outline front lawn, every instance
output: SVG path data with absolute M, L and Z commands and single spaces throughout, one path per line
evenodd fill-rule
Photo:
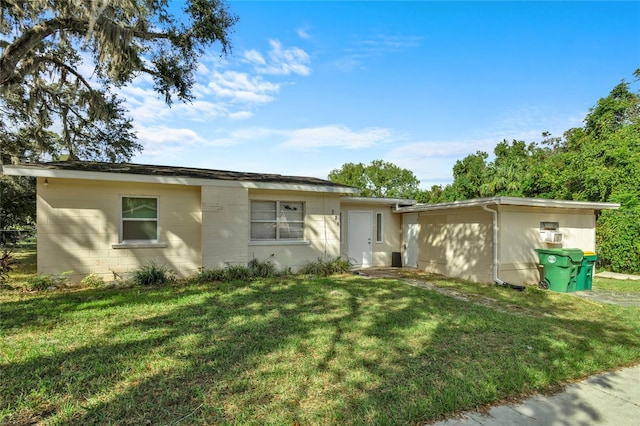
M 529 288 L 523 292 L 483 285 L 486 297 L 468 289 L 466 284 L 453 281 L 438 284 L 458 297 L 410 286 L 395 280 L 346 276 L 322 279 L 294 277 L 240 283 L 34 293 L 0 292 L 0 424 L 222 424 L 405 424 L 435 420 L 460 411 L 553 388 L 562 383 L 640 360 L 640 309 L 596 304 L 575 297 Z
M 605 290 L 614 292 L 627 293 L 640 293 L 640 280 L 622 280 L 603 278 L 595 277 L 593 283 L 593 290 Z

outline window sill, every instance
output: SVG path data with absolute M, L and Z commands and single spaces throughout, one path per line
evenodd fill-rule
M 278 246 L 299 245 L 308 245 L 312 244 L 308 241 L 300 240 L 250 240 L 249 243 L 250 246 Z
M 112 249 L 132 249 L 153 248 L 166 248 L 168 245 L 165 243 L 136 243 L 131 242 L 127 243 L 122 243 L 112 244 Z

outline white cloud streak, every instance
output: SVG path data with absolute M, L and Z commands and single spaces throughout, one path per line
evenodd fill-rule
M 345 126 L 333 125 L 326 126 L 300 129 L 291 131 L 286 133 L 286 141 L 277 147 L 284 149 L 304 151 L 315 150 L 323 148 L 362 149 L 371 147 L 375 145 L 392 142 L 395 138 L 389 129 L 377 128 L 368 128 L 358 131 L 354 131 Z
M 195 74 L 196 81 L 193 88 L 194 101 L 185 103 L 176 100 L 170 109 L 153 89 L 153 82 L 150 76 L 143 75 L 135 79 L 133 83 L 121 89 L 120 93 L 126 101 L 126 105 L 136 123 L 143 125 L 154 125 L 165 122 L 170 119 L 175 120 L 183 119 L 200 122 L 223 118 L 227 118 L 235 121 L 248 119 L 254 116 L 255 108 L 275 101 L 282 87 L 290 83 L 271 81 L 269 77 L 295 74 L 305 76 L 310 74 L 309 57 L 303 50 L 296 47 L 286 48 L 277 40 L 270 40 L 270 49 L 265 56 L 256 50 L 244 51 L 242 62 L 251 64 L 253 70 L 249 72 L 229 69 L 229 64 L 217 64 L 204 57 Z
M 245 61 L 253 65 L 256 71 L 261 74 L 272 75 L 288 75 L 295 74 L 304 76 L 308 76 L 311 72 L 311 68 L 309 67 L 310 57 L 304 50 L 297 47 L 284 48 L 279 40 L 269 40 L 271 48 L 266 59 L 262 54 L 255 50 L 251 50 L 244 52 L 243 57 Z

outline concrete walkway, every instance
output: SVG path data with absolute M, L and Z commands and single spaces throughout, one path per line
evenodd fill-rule
M 465 413 L 459 418 L 433 423 L 434 426 L 524 426 L 535 425 L 556 426 L 591 425 L 634 426 L 639 424 L 640 414 L 640 365 L 598 375 L 568 386 L 565 391 L 551 396 L 536 395 L 522 402 L 493 407 L 487 414 L 472 412 Z
M 595 274 L 596 277 L 609 278 L 620 280 L 640 280 L 640 276 L 637 275 L 625 274 L 624 274 L 606 271 Z

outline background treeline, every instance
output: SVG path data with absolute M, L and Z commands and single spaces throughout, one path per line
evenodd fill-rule
M 429 190 L 416 192 L 418 201 L 430 203 L 496 196 L 506 196 L 621 203 L 621 209 L 613 211 L 604 211 L 598 218 L 597 244 L 599 257 L 599 265 L 617 272 L 640 272 L 640 91 L 633 91 L 631 83 L 623 81 L 612 89 L 607 97 L 600 99 L 585 118 L 583 127 L 570 129 L 561 138 L 545 134 L 541 143 L 527 143 L 523 141 L 501 141 L 495 148 L 490 162 L 488 153 L 479 151 L 458 161 L 453 168 L 454 183 L 444 186 L 434 186 Z M 634 74 L 634 84 L 640 79 L 640 68 Z

